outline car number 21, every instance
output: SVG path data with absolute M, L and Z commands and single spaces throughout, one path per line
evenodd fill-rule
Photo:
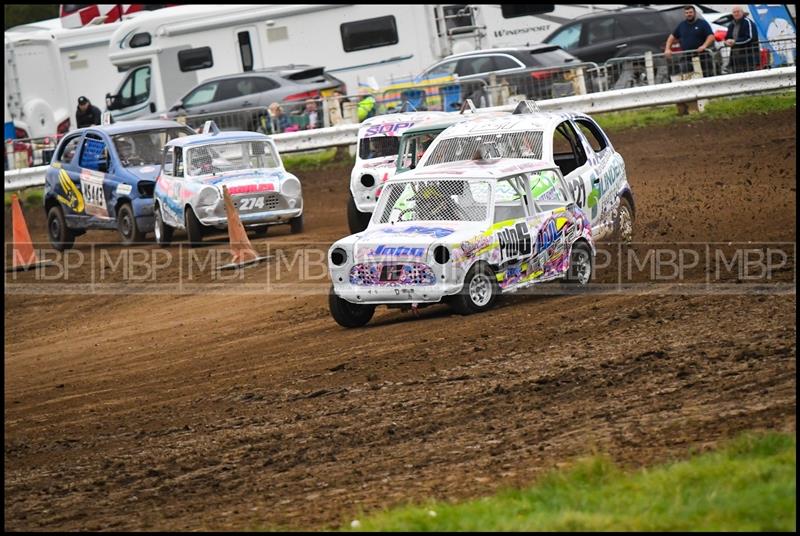
M 240 204 L 239 209 L 243 211 L 246 210 L 251 210 L 259 208 L 264 208 L 264 197 L 249 197 L 241 200 Z

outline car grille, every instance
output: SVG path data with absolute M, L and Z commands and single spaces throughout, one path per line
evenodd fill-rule
M 235 197 L 235 205 L 239 212 L 244 213 L 260 212 L 276 210 L 281 208 L 281 195 L 275 192 L 271 192 L 263 195 L 244 195 Z
M 364 263 L 353 266 L 350 272 L 350 283 L 362 286 L 394 286 L 417 285 L 432 285 L 436 283 L 436 276 L 428 265 L 421 263 Z

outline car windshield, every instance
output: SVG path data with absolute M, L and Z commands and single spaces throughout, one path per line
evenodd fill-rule
M 543 135 L 542 131 L 524 131 L 518 132 L 485 134 L 443 139 L 432 149 L 429 158 L 425 161 L 426 166 L 455 161 L 481 159 L 481 153 L 480 148 L 485 145 L 493 145 L 500 157 L 507 158 L 519 158 L 542 159 L 542 149 Z
M 414 169 L 428 148 L 442 130 L 437 131 L 420 133 L 415 135 L 403 136 L 401 142 L 402 153 L 400 155 L 399 169 Z
M 388 156 L 396 156 L 398 152 L 400 137 L 377 136 L 376 137 L 364 138 L 360 141 L 359 150 L 359 157 L 362 159 L 370 159 Z
M 279 160 L 271 144 L 265 141 L 255 141 L 250 140 L 217 143 L 188 148 L 187 164 L 189 176 L 197 176 L 219 174 L 227 172 L 266 168 L 279 168 Z
M 173 139 L 194 134 L 192 130 L 187 127 L 176 127 L 120 134 L 111 136 L 123 168 L 150 165 L 161 165 L 163 146 L 168 142 Z
M 381 194 L 380 200 L 383 202 L 379 222 L 387 223 L 426 221 L 484 221 L 488 216 L 491 187 L 488 181 L 470 181 L 455 179 L 432 179 L 430 180 L 401 182 L 389 184 Z

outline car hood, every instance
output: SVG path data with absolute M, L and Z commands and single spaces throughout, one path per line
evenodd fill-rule
M 125 171 L 134 176 L 136 180 L 144 180 L 155 181 L 159 175 L 161 166 L 159 165 L 147 165 L 145 166 L 129 167 L 125 168 Z
M 279 190 L 281 181 L 294 176 L 281 169 L 264 169 L 260 170 L 232 171 L 198 180 L 206 184 L 216 186 L 220 188 L 224 185 L 230 189 L 250 186 L 259 187 L 259 190 Z
M 376 158 L 362 161 L 360 165 L 361 168 L 366 170 L 367 169 L 384 168 L 388 167 L 393 169 L 396 167 L 397 155 L 391 156 L 389 156 Z
M 363 260 L 376 257 L 390 257 L 418 259 L 425 256 L 433 245 L 443 245 L 453 248 L 485 231 L 489 226 L 484 222 L 414 222 L 410 223 L 380 224 L 372 225 L 364 231 L 341 240 L 333 246 L 350 247 L 355 260 Z

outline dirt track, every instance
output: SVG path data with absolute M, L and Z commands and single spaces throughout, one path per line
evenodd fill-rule
M 538 474 L 577 455 L 601 449 L 625 464 L 642 465 L 703 448 L 746 429 L 796 429 L 796 295 L 662 295 L 644 292 L 598 296 L 523 296 L 507 298 L 489 313 L 460 318 L 442 306 L 424 309 L 419 316 L 380 309 L 367 329 L 343 330 L 330 319 L 324 294 L 232 294 L 5 296 L 5 530 L 244 529 L 269 526 L 301 528 L 337 525 L 364 510 L 432 497 L 444 499 L 479 496 L 503 486 L 527 484 Z M 713 121 L 616 133 L 611 140 L 624 157 L 637 202 L 636 240 L 667 242 L 795 242 L 796 124 L 793 111 L 730 121 Z M 303 175 L 307 206 L 305 241 L 325 245 L 346 234 L 347 168 Z M 302 248 L 285 229 L 255 243 Z M 78 250 L 88 251 L 88 240 L 117 240 L 112 232 L 78 238 Z M 35 240 L 45 240 L 42 217 L 37 211 L 30 223 Z M 271 266 L 248 270 L 246 282 L 260 282 Z M 76 282 L 86 282 L 89 269 L 76 270 Z M 165 281 L 176 281 L 175 269 L 162 274 Z M 225 241 L 204 250 L 223 249 Z

